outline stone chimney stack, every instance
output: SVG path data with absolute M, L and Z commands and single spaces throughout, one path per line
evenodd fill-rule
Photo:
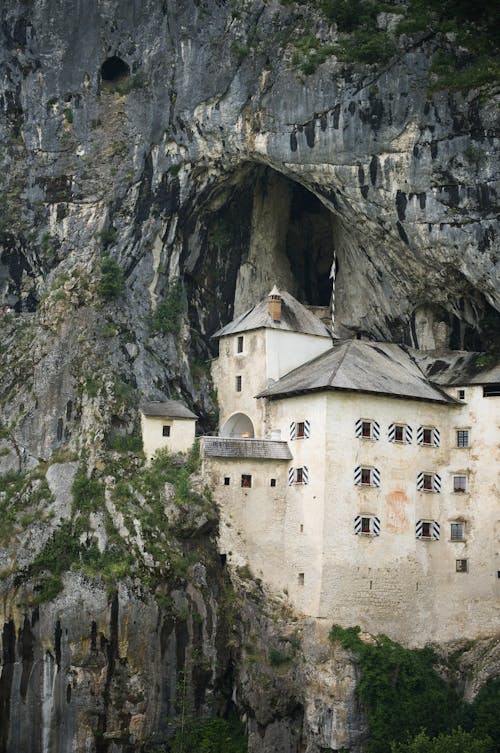
M 268 310 L 271 317 L 274 322 L 281 322 L 281 317 L 282 299 L 278 289 L 275 284 L 268 297 Z

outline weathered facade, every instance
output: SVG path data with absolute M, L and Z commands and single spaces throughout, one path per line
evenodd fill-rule
M 197 416 L 179 401 L 170 400 L 144 403 L 141 407 L 141 426 L 144 452 L 149 463 L 157 450 L 166 449 L 172 452 L 187 452 L 193 444 L 195 437 L 195 429 Z
M 249 564 L 253 572 L 279 591 L 287 592 L 300 612 L 347 626 L 356 624 L 373 633 L 383 632 L 410 645 L 490 635 L 497 629 L 500 606 L 500 561 L 496 550 L 500 528 L 498 480 L 498 439 L 499 403 L 494 384 L 498 380 L 498 368 L 469 377 L 459 370 L 446 369 L 440 380 L 446 389 L 426 379 L 415 355 L 393 344 L 356 341 L 329 343 L 323 354 L 310 360 L 309 335 L 297 333 L 293 358 L 300 360 L 300 336 L 304 337 L 306 363 L 283 376 L 270 371 L 281 346 L 286 351 L 290 333 L 279 329 L 270 312 L 269 320 L 248 333 L 237 324 L 222 330 L 219 362 L 213 365 L 220 392 L 222 434 L 237 410 L 250 416 L 257 438 L 281 438 L 281 442 L 269 442 L 268 456 L 250 451 L 252 439 L 221 439 L 218 452 L 210 438 L 203 465 L 223 512 L 220 547 L 236 565 Z M 284 450 L 279 455 L 270 447 L 287 444 L 291 460 Z M 232 453 L 222 451 L 225 441 L 234 444 Z M 432 370 L 439 361 L 430 357 L 427 368 Z M 270 334 L 276 346 L 268 353 Z M 241 374 L 241 385 L 235 381 L 235 373 Z

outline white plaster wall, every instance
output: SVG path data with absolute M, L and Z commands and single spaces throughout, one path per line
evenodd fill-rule
M 323 337 L 287 331 L 283 331 L 272 329 L 266 329 L 266 373 L 267 379 L 277 380 L 292 370 L 325 352 L 332 347 L 332 341 L 330 337 Z
M 195 429 L 196 421 L 193 419 L 170 419 L 159 417 L 147 417 L 141 414 L 141 426 L 144 451 L 148 463 L 154 454 L 159 449 L 166 448 L 171 452 L 187 452 L 193 444 L 195 439 Z M 166 424 L 171 427 L 170 437 L 164 437 L 161 432 Z

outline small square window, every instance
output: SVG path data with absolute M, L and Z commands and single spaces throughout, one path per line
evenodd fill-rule
M 243 376 L 240 375 L 236 376 L 236 390 L 237 392 L 241 392 L 242 390 L 242 377 Z
M 464 541 L 464 522 L 459 522 L 457 523 L 451 523 L 451 527 L 450 534 L 451 541 Z
M 462 493 L 466 492 L 467 488 L 467 477 L 464 475 L 457 475 L 453 477 L 453 492 Z
M 371 469 L 366 468 L 362 468 L 361 471 L 361 484 L 364 485 L 371 485 L 371 481 L 372 475 Z
M 245 488 L 249 488 L 252 487 L 252 476 L 248 474 L 242 474 L 241 477 L 241 487 Z
M 305 434 L 305 429 L 304 422 L 297 422 L 296 425 L 296 437 L 299 438 L 304 438 Z
M 271 478 L 270 481 L 270 486 L 272 487 L 276 487 L 276 480 L 275 478 Z
M 465 389 L 461 389 L 457 390 L 457 398 L 462 401 L 465 400 Z
M 432 474 L 424 474 L 423 477 L 423 489 L 428 491 L 432 491 L 433 489 L 433 478 Z
M 300 586 L 304 586 L 304 580 L 305 582 L 304 573 L 298 573 L 298 585 Z
M 230 484 L 230 477 L 226 477 L 228 476 L 224 477 L 224 484 L 225 486 L 229 486 Z
M 404 426 L 402 425 L 395 425 L 394 430 L 394 441 L 397 442 L 404 442 Z
M 457 559 L 456 562 L 456 572 L 468 572 L 468 560 L 466 559 Z
M 423 429 L 422 439 L 422 443 L 425 445 L 432 445 L 432 429 L 426 428 Z
M 456 434 L 457 448 L 469 448 L 469 431 L 464 429 L 465 430 L 457 430 Z
M 244 343 L 244 337 L 242 336 L 238 336 L 237 339 L 237 353 L 243 353 Z
M 432 538 L 432 532 L 431 523 L 423 520 L 422 525 L 422 530 L 421 537 L 424 538 Z
M 171 426 L 167 425 L 163 425 L 162 430 L 162 435 L 165 437 L 170 437 L 171 433 Z

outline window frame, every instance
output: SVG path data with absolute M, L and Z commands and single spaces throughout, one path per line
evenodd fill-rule
M 270 481 L 270 487 L 272 488 L 276 488 L 277 484 L 277 479 L 275 478 L 271 478 Z
M 469 569 L 468 560 L 468 558 L 458 558 L 460 559 L 456 559 L 456 568 L 455 572 L 460 573 L 468 573 Z
M 428 427 L 422 427 L 422 446 L 433 446 L 433 429 Z M 430 441 L 426 441 L 426 436 L 428 432 L 429 440 Z
M 432 473 L 425 473 L 424 471 L 423 476 L 423 480 L 422 491 L 429 492 L 433 492 L 434 490 L 434 483 L 433 485 L 434 478 L 434 474 Z M 429 479 L 429 485 L 427 485 L 426 480 Z
M 296 421 L 295 424 L 295 438 L 298 439 L 304 439 L 305 437 L 305 421 Z
M 252 488 L 252 474 L 241 474 L 241 488 Z
M 380 519 L 377 515 L 370 513 L 361 513 L 355 517 L 355 523 L 354 532 L 356 536 L 371 537 L 376 537 L 380 536 Z M 359 520 L 359 530 L 356 532 L 356 521 Z
M 370 467 L 361 467 L 361 475 L 360 486 L 372 486 L 373 484 L 373 469 Z M 366 473 L 370 474 L 369 475 L 369 481 L 363 481 L 363 475 Z
M 231 478 L 228 476 L 224 476 L 223 479 L 223 485 L 225 486 L 229 486 L 231 481 Z
M 167 438 L 171 437 L 171 433 L 172 425 L 170 424 L 166 425 L 162 425 L 162 436 Z
M 242 375 L 236 375 L 235 378 L 235 386 L 236 392 L 242 392 Z
M 456 447 L 459 449 L 470 449 L 470 428 L 457 428 L 455 431 Z M 464 437 L 466 439 L 466 443 L 461 443 L 461 439 L 463 441 Z M 459 435 L 464 435 L 462 437 Z
M 394 438 L 393 443 L 404 444 L 405 442 L 405 428 L 406 428 L 404 424 L 401 424 L 397 423 L 399 424 L 394 424 Z M 398 430 L 401 430 L 401 438 L 398 438 L 397 435 Z
M 244 336 L 242 335 L 237 335 L 236 340 L 236 349 L 235 351 L 237 355 L 240 355 L 244 353 Z
M 369 420 L 362 420 L 361 427 L 361 434 L 360 438 L 365 439 L 372 439 L 373 437 L 373 422 Z M 365 433 L 365 427 L 367 427 L 367 433 Z
M 468 489 L 468 479 L 466 474 L 452 474 L 452 490 L 454 494 L 462 494 L 467 493 Z M 456 480 L 461 479 L 465 480 L 463 484 L 464 488 L 456 488 Z
M 458 543 L 465 542 L 465 522 L 461 521 L 454 521 L 450 523 L 450 541 Z M 461 533 L 460 537 L 455 534 L 454 530 L 459 528 L 461 529 Z

